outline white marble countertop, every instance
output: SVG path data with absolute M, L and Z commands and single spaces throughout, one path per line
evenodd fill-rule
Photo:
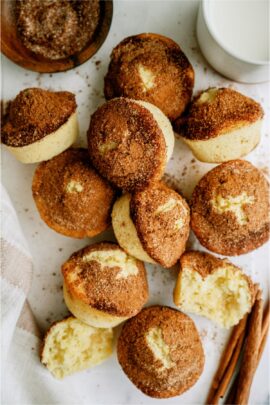
M 114 2 L 114 14 L 110 32 L 104 44 L 93 58 L 78 68 L 64 73 L 53 74 L 38 74 L 22 69 L 2 56 L 2 99 L 7 100 L 13 98 L 22 89 L 28 87 L 41 87 L 56 90 L 68 90 L 74 92 L 79 106 L 80 144 L 85 146 L 85 138 L 91 114 L 103 101 L 103 79 L 107 69 L 111 50 L 124 37 L 143 32 L 156 32 L 170 37 L 179 43 L 195 69 L 195 91 L 214 86 L 230 86 L 254 98 L 263 104 L 269 123 L 269 103 L 268 88 L 267 84 L 253 85 L 240 84 L 227 80 L 212 70 L 199 51 L 195 35 L 195 25 L 198 1 L 169 1 L 145 1 L 123 0 Z M 31 191 L 31 181 L 36 165 L 23 165 L 2 149 L 2 180 L 12 199 L 34 260 L 34 276 L 29 300 L 40 328 L 45 331 L 53 321 L 60 319 L 68 313 L 62 299 L 62 282 L 60 267 L 70 254 L 93 241 L 87 240 L 76 240 L 59 235 L 46 226 L 40 218 L 33 201 Z M 108 361 L 97 367 L 75 375 L 57 383 L 64 391 L 66 384 L 73 384 L 78 399 L 77 404 L 150 404 L 158 401 L 147 397 L 135 388 L 123 373 L 114 354 Z M 202 376 L 195 386 L 182 396 L 162 401 L 171 404 L 200 404 L 204 402 L 221 353 L 229 333 L 200 317 L 193 316 L 203 341 L 206 358 L 205 368 Z M 213 166 L 197 162 L 184 144 L 177 140 L 173 157 L 166 170 L 167 177 L 188 198 L 199 178 Z M 232 262 L 243 267 L 244 271 L 262 285 L 265 298 L 269 289 L 269 244 L 247 255 L 231 258 Z M 173 306 L 172 295 L 177 270 L 168 271 L 156 266 L 148 265 L 148 271 L 150 290 L 149 304 L 157 303 Z M 250 403 L 255 404 L 269 403 L 269 377 L 269 343 L 255 377 L 251 392 Z M 269 138 L 268 127 L 265 123 L 262 142 L 247 158 L 268 175 Z M 93 239 L 97 241 L 115 239 L 110 230 Z M 201 248 L 192 234 L 189 246 Z M 82 383 L 89 389 L 82 392 L 79 388 Z

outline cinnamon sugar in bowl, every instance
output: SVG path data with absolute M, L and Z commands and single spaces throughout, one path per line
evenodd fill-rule
M 42 73 L 58 72 L 71 69 L 85 62 L 94 55 L 106 39 L 111 25 L 113 6 L 112 0 L 105 1 L 101 0 L 86 0 L 82 2 L 75 0 L 71 2 L 67 0 L 4 0 L 0 3 L 2 7 L 1 20 L 1 48 L 3 53 L 15 63 L 25 68 Z

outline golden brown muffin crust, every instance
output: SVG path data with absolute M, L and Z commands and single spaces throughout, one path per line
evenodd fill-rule
M 33 196 L 42 219 L 52 228 L 56 231 L 68 236 L 80 238 L 94 236 L 106 229 L 110 223 L 110 213 L 115 197 L 115 192 L 106 180 L 100 177 L 91 166 L 89 159 L 88 153 L 86 149 L 70 149 L 48 161 L 41 163 L 37 168 L 34 175 L 32 188 Z
M 127 321 L 124 325 L 118 341 L 117 353 L 119 362 L 124 371 L 132 382 L 143 392 L 147 395 L 157 398 L 168 398 L 174 396 L 179 395 L 194 385 L 202 373 L 204 365 L 204 354 L 200 338 L 194 323 L 188 316 L 178 311 L 168 307 L 155 306 L 144 309 L 135 317 Z M 146 335 L 151 328 L 160 328 L 162 332 L 162 337 L 169 348 L 169 355 L 171 359 L 171 367 L 167 368 L 162 367 L 162 362 L 155 357 L 146 340 Z
M 126 278 L 121 278 L 117 277 L 121 269 L 119 266 L 113 267 L 106 266 L 106 262 L 103 267 L 96 260 L 84 261 L 82 258 L 92 252 L 109 251 L 119 252 L 124 252 L 117 244 L 105 242 L 88 246 L 72 254 L 68 261 L 62 265 L 62 272 L 68 292 L 73 297 L 81 300 L 88 305 L 98 310 L 117 316 L 133 316 L 138 313 L 148 298 L 148 286 L 146 273 L 143 262 L 132 258 L 135 262 L 139 272 L 135 275 L 130 275 Z M 76 273 L 76 279 L 73 278 Z
M 147 186 L 151 181 L 158 180 L 162 175 L 166 158 L 166 146 L 163 134 L 152 114 L 145 108 L 139 105 L 134 101 L 123 98 L 119 98 L 110 101 L 101 106 L 92 116 L 88 133 L 88 146 L 91 159 L 95 167 L 101 174 L 115 185 L 126 190 L 140 189 Z
M 259 103 L 230 88 L 219 88 L 214 98 L 211 102 L 197 102 L 203 93 L 209 91 L 209 89 L 199 93 L 192 102 L 184 117 L 180 117 L 174 124 L 175 131 L 187 139 L 196 140 L 206 140 L 223 134 L 241 127 L 241 126 L 251 124 L 262 118 L 264 114 L 262 108 Z
M 184 251 L 186 242 L 189 235 L 189 227 L 190 217 L 189 208 L 185 200 L 177 193 L 173 190 L 169 188 L 162 183 L 158 183 L 132 195 L 130 206 L 131 217 L 135 225 L 139 238 L 144 248 L 150 257 L 165 267 L 170 267 L 174 265 Z
M 191 226 L 194 232 L 203 246 L 214 252 L 226 255 L 238 255 L 246 253 L 257 248 L 266 242 L 269 238 L 269 185 L 262 173 L 249 162 L 242 160 L 232 160 L 216 167 L 206 174 L 200 181 L 193 192 L 191 204 Z M 213 207 L 212 201 L 216 201 L 217 195 L 225 200 L 239 196 L 253 200 L 241 205 L 241 213 L 245 219 L 244 223 L 240 224 L 230 207 L 226 211 L 221 213 Z
M 55 131 L 68 120 L 71 114 L 75 112 L 77 106 L 74 94 L 66 91 L 54 92 L 37 88 L 29 88 L 22 90 L 9 105 L 5 124 L 2 129 L 2 133 L 1 138 L 3 143 L 9 146 L 16 147 L 28 145 L 41 139 L 47 135 Z
M 189 61 L 178 45 L 172 40 L 166 37 L 155 34 L 149 33 L 129 37 L 120 42 L 118 46 L 114 48 L 112 53 L 108 72 L 105 78 L 104 94 L 107 99 L 121 96 L 128 97 L 149 102 L 160 108 L 169 119 L 173 120 L 180 116 L 191 99 L 194 83 L 194 71 Z M 138 69 L 141 66 L 154 75 L 154 85 L 149 89 L 144 89 L 143 84 Z

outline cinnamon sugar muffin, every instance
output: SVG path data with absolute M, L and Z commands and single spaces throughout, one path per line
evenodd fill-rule
M 244 160 L 232 160 L 216 167 L 206 174 L 200 181 L 193 192 L 191 204 L 191 227 L 203 246 L 214 252 L 231 256 L 243 254 L 253 250 L 259 247 L 269 239 L 269 185 L 264 176 L 260 171 L 250 163 Z
M 190 219 L 189 208 L 186 202 L 178 193 L 161 183 L 157 183 L 148 187 L 142 191 L 136 192 L 132 195 L 126 194 L 119 198 L 114 205 L 112 213 L 112 223 L 115 235 L 121 247 L 131 255 L 141 260 L 152 263 L 158 263 L 167 268 L 173 266 L 179 258 L 185 249 L 185 245 L 189 235 L 189 225 Z
M 104 94 L 107 99 L 122 96 L 149 102 L 159 107 L 170 120 L 174 120 L 182 114 L 191 98 L 194 84 L 194 71 L 189 61 L 178 45 L 172 39 L 157 34 L 147 33 L 131 36 L 120 42 L 113 50 L 108 72 L 105 78 Z
M 222 327 L 229 328 L 235 325 L 251 310 L 255 296 L 255 287 L 251 279 L 239 268 L 226 259 L 219 259 L 208 253 L 193 251 L 183 253 L 180 259 L 180 270 L 174 291 L 174 302 L 182 311 L 193 313 L 204 316 L 212 320 Z
M 42 218 L 46 224 L 56 231 L 67 236 L 78 238 L 92 237 L 104 231 L 110 224 L 110 213 L 114 201 L 115 193 L 113 189 L 105 179 L 101 178 L 91 166 L 86 149 L 70 149 L 48 161 L 41 163 L 37 168 L 34 175 L 32 187 L 33 195 L 37 207 Z
M 1 139 L 11 153 L 20 161 L 24 163 L 33 163 L 47 160 L 57 155 L 72 145 L 78 137 L 78 127 L 76 111 L 76 103 L 74 94 L 65 91 L 57 92 L 53 92 L 37 88 L 30 88 L 21 91 L 9 105 L 2 131 Z
M 119 337 L 117 350 L 118 360 L 123 370 L 132 383 L 145 394 L 155 398 L 167 398 L 179 395 L 191 388 L 198 380 L 203 370 L 204 364 L 204 354 L 200 338 L 194 322 L 186 315 L 169 307 L 153 306 L 144 309 L 137 315 L 125 323 Z
M 104 242 L 88 246 L 72 255 L 67 262 L 62 265 L 62 272 L 64 279 L 64 287 L 63 287 L 65 303 L 73 315 L 90 326 L 105 328 L 113 327 L 138 313 L 146 302 L 148 298 L 148 286 L 146 272 L 143 263 L 128 255 L 117 244 Z
M 125 98 L 120 98 L 111 100 L 98 108 L 91 118 L 90 126 L 88 132 L 88 146 L 91 159 L 98 172 L 116 186 L 128 191 L 132 191 L 144 188 L 152 182 L 160 179 L 164 173 L 165 166 L 172 154 L 174 145 L 174 134 L 170 123 L 166 116 L 155 106 L 145 102 L 132 100 Z
M 174 124 L 174 128 L 184 142 L 190 147 L 196 158 L 204 162 L 214 163 L 222 162 L 242 157 L 246 155 L 257 146 L 260 140 L 263 117 L 264 114 L 261 106 L 255 101 L 230 88 L 210 88 L 194 98 L 185 116 L 178 119 Z

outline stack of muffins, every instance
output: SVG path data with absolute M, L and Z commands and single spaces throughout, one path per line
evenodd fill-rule
M 89 150 L 70 148 L 78 134 L 75 96 L 67 92 L 55 93 L 39 89 L 23 90 L 10 105 L 3 126 L 2 141 L 15 156 L 24 163 L 43 162 L 37 167 L 33 181 L 33 196 L 42 219 L 54 230 L 64 235 L 76 238 L 93 237 L 106 229 L 111 222 L 118 244 L 105 242 L 90 245 L 72 255 L 62 267 L 64 299 L 73 316 L 52 326 L 45 337 L 41 360 L 58 379 L 104 360 L 112 351 L 112 328 L 126 320 L 118 340 L 117 348 L 119 363 L 131 381 L 144 393 L 153 397 L 166 398 L 181 394 L 194 385 L 203 371 L 204 355 L 199 335 L 192 319 L 178 310 L 162 306 L 155 306 L 142 309 L 148 299 L 148 285 L 144 262 L 159 264 L 168 269 L 180 261 L 180 270 L 173 295 L 176 306 L 184 311 L 206 316 L 221 326 L 228 328 L 238 323 L 251 308 L 254 300 L 254 283 L 241 269 L 228 261 L 203 252 L 185 252 L 191 226 L 202 246 L 213 252 L 230 256 L 239 255 L 256 249 L 269 239 L 269 186 L 262 173 L 250 163 L 239 158 L 250 152 L 259 142 L 263 113 L 260 105 L 253 100 L 231 89 L 212 88 L 202 92 L 192 99 L 194 80 L 194 70 L 179 46 L 171 39 L 155 34 L 139 34 L 125 39 L 113 50 L 104 89 L 107 101 L 92 115 L 87 136 Z M 175 141 L 173 128 L 200 161 L 221 164 L 206 174 L 196 187 L 189 203 L 178 193 L 161 181 L 165 168 L 172 155 Z M 66 356 L 59 356 L 60 349 L 65 351 Z M 103 354 L 98 357 L 94 348 Z

